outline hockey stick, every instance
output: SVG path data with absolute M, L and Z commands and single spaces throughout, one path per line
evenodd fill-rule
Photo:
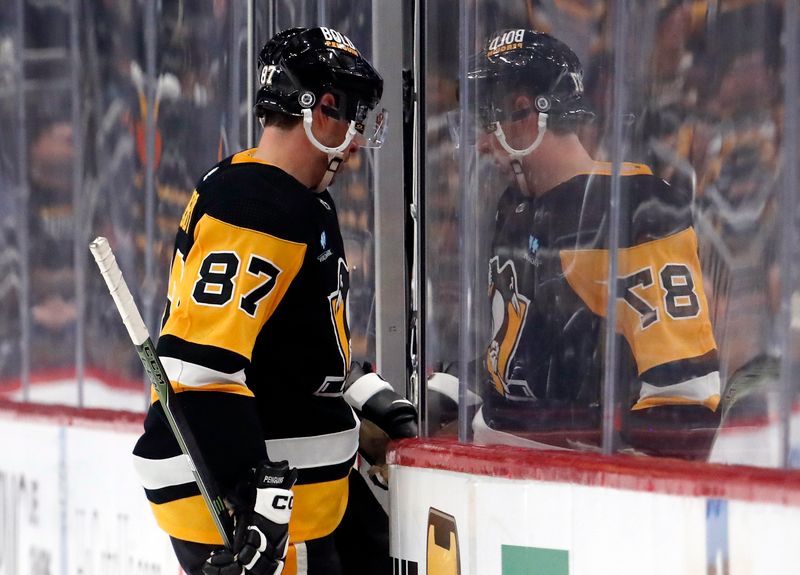
M 179 403 L 174 401 L 176 394 L 172 387 L 143 321 L 106 238 L 98 236 L 89 247 L 112 296 L 151 383 L 155 389 L 171 429 L 183 453 L 187 458 L 191 470 L 216 527 L 226 547 L 232 550 L 231 537 L 233 530 L 232 520 L 225 506 L 220 492 L 209 471 Z

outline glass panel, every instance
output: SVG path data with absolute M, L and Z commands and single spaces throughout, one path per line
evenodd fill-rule
M 787 3 L 785 7 L 784 26 L 785 66 L 783 71 L 784 85 L 784 104 L 781 109 L 783 124 L 782 158 L 784 163 L 782 186 L 779 196 L 781 200 L 781 248 L 778 270 L 770 270 L 771 287 L 778 283 L 781 301 L 775 312 L 779 344 L 783 350 L 781 377 L 781 417 L 788 427 L 782 429 L 788 447 L 782 463 L 795 468 L 800 467 L 800 422 L 797 418 L 800 387 L 797 380 L 798 370 L 800 323 L 797 318 L 800 313 L 799 282 L 800 266 L 798 260 L 798 196 L 800 192 L 800 113 L 796 105 L 787 106 L 786 103 L 800 101 L 800 60 L 798 56 L 800 45 L 800 10 L 797 3 Z M 790 278 L 776 282 L 774 276 Z
M 0 42 L 0 102 L 4 132 L 17 136 L 0 147 L 2 233 L 0 237 L 4 283 L 0 287 L 0 386 L 4 396 L 37 402 L 141 410 L 149 400 L 140 364 L 94 264 L 89 262 L 88 243 L 95 235 L 107 235 L 150 330 L 156 332 L 165 295 L 165 283 L 176 225 L 196 179 L 213 163 L 239 146 L 243 136 L 241 55 L 244 48 L 246 15 L 229 3 L 215 2 L 187 12 L 174 3 L 140 5 L 128 2 L 86 4 L 75 0 L 43 3 L 14 2 L 4 4 Z
M 22 397 L 28 390 L 23 387 L 27 382 L 27 359 L 24 354 L 22 343 L 28 337 L 29 325 L 23 323 L 24 312 L 27 308 L 27 275 L 25 249 L 26 244 L 27 224 L 25 205 L 27 198 L 26 180 L 24 176 L 25 156 L 25 111 L 21 64 L 21 43 L 23 39 L 20 15 L 18 11 L 21 3 L 6 2 L 0 8 L 0 132 L 10 135 L 0 141 L 0 278 L 0 338 L 0 397 Z
M 609 229 L 617 231 L 618 251 L 609 272 L 617 279 L 609 285 L 609 298 L 615 298 L 616 331 L 622 336 L 613 336 L 607 324 L 607 342 L 613 337 L 618 354 L 606 353 L 606 399 L 611 391 L 616 399 L 605 411 L 606 448 L 629 452 L 703 460 L 709 457 L 722 410 L 718 405 L 721 392 L 718 344 L 714 334 L 713 291 L 704 275 L 710 264 L 708 254 L 697 252 L 696 161 L 687 157 L 677 134 L 704 112 L 694 107 L 699 98 L 691 93 L 691 82 L 684 76 L 692 65 L 694 44 L 688 40 L 692 33 L 704 34 L 702 28 L 690 30 L 691 6 L 673 2 L 665 6 L 621 3 L 608 15 L 609 29 L 607 51 L 611 60 L 608 151 L 618 176 L 614 176 L 617 195 L 612 192 L 612 203 L 620 207 Z M 617 416 L 621 420 L 618 439 L 609 429 Z
M 163 4 L 158 12 L 150 5 L 139 7 L 125 2 L 100 6 L 87 21 L 88 49 L 95 65 L 90 76 L 96 118 L 89 125 L 97 128 L 86 139 L 87 188 L 91 193 L 87 207 L 95 217 L 92 226 L 95 235 L 107 235 L 141 312 L 153 335 L 157 333 L 166 293 L 166 283 L 176 226 L 197 179 L 214 163 L 233 152 L 231 142 L 238 146 L 241 135 L 238 100 L 241 94 L 240 78 L 234 77 L 230 66 L 239 66 L 238 50 L 233 49 L 236 36 L 242 36 L 243 23 L 235 20 L 231 5 L 217 2 L 187 12 L 174 3 Z M 89 305 L 87 311 L 87 379 L 85 405 L 139 410 L 149 403 L 149 385 L 114 307 Z M 88 284 L 97 301 L 107 301 L 105 286 L 93 265 L 88 270 Z M 104 385 L 93 385 L 98 378 Z
M 776 312 L 781 303 L 775 275 L 778 268 L 780 239 L 781 124 L 783 60 L 781 54 L 781 7 L 775 2 L 749 1 L 705 6 L 676 3 L 660 9 L 652 7 L 631 14 L 631 29 L 654 31 L 640 36 L 654 41 L 636 51 L 627 50 L 632 59 L 628 68 L 639 72 L 641 80 L 629 83 L 626 97 L 637 117 L 627 143 L 634 157 L 653 166 L 656 175 L 670 182 L 675 190 L 693 190 L 693 215 L 703 277 L 692 277 L 699 302 L 701 281 L 718 350 L 721 402 L 717 411 L 724 419 L 711 455 L 711 461 L 765 465 L 780 465 L 782 450 L 778 426 L 780 344 Z M 675 291 L 688 289 L 674 273 L 665 279 L 665 313 L 670 317 L 690 302 Z M 693 435 L 701 436 L 702 421 L 687 422 L 676 415 L 672 425 L 677 428 L 670 441 L 691 440 L 686 427 L 694 427 Z
M 104 3 L 87 5 L 76 0 L 44 3 L 13 2 L 4 4 L 0 41 L 0 102 L 4 132 L 18 134 L 19 141 L 7 141 L 0 149 L 2 225 L 3 282 L 0 286 L 0 383 L 5 397 L 96 407 L 118 407 L 140 410 L 147 402 L 146 383 L 127 336 L 85 248 L 94 235 L 108 236 L 143 316 L 153 335 L 158 331 L 176 225 L 197 178 L 214 163 L 243 147 L 251 111 L 243 102 L 252 79 L 247 76 L 247 4 L 215 1 L 186 11 L 181 3 Z M 347 165 L 338 178 L 340 220 L 352 263 L 351 310 L 354 357 L 367 360 L 375 355 L 375 325 L 372 154 L 365 151 Z M 272 26 L 325 23 L 345 30 L 368 58 L 371 53 L 372 4 L 365 0 L 355 5 L 351 2 L 278 3 L 259 3 L 260 9 L 281 16 Z
M 440 62 L 455 17 L 435 1 L 426 3 L 426 143 L 441 154 L 426 153 L 427 267 L 428 343 L 429 372 L 446 371 L 457 348 L 455 374 L 461 377 L 463 439 L 474 431 L 476 440 L 707 459 L 722 415 L 725 426 L 711 456 L 712 460 L 776 465 L 780 458 L 777 421 L 780 398 L 775 369 L 776 249 L 776 192 L 780 169 L 781 4 L 773 2 L 706 3 L 500 2 L 475 0 L 459 11 L 462 69 L 481 70 L 471 55 L 484 45 L 495 59 L 470 82 L 461 80 L 459 108 L 453 115 L 460 141 L 456 177 L 448 177 L 452 151 L 438 132 L 440 77 L 453 78 Z M 528 28 L 545 31 L 566 43 L 549 47 L 542 62 L 526 51 Z M 462 401 L 466 389 L 483 396 L 483 408 L 475 422 Z M 483 301 L 473 283 L 476 275 L 488 276 L 491 302 Z M 458 258 L 447 252 L 448 223 L 456 226 Z M 732 406 L 729 386 L 747 380 Z M 446 297 L 448 286 L 457 286 L 458 305 Z M 542 111 L 548 114 L 547 133 L 540 139 Z M 761 425 L 743 441 L 741 428 Z M 548 70 L 556 61 L 565 64 L 549 79 Z M 431 414 L 432 430 L 447 424 Z M 582 76 L 569 56 L 572 52 L 584 68 Z M 455 322 L 449 304 L 461 311 Z
M 71 56 L 70 3 L 64 2 L 42 5 L 25 3 L 25 36 L 22 56 L 25 72 L 26 133 L 28 161 L 26 176 L 30 200 L 28 204 L 29 248 L 27 254 L 30 277 L 29 288 L 31 329 L 30 338 L 31 383 L 29 399 L 33 401 L 77 404 L 79 389 L 75 384 L 76 341 L 79 312 L 77 303 L 74 252 L 77 214 L 73 201 L 76 160 L 76 136 L 73 123 L 74 99 L 71 79 L 75 72 Z
M 146 110 L 144 52 L 141 37 L 142 16 L 130 3 L 105 3 L 97 6 L 82 28 L 86 61 L 93 63 L 85 71 L 85 92 L 92 105 L 84 106 L 86 131 L 84 141 L 84 219 L 87 229 L 80 232 L 88 259 L 88 243 L 95 235 L 107 236 L 138 306 L 142 305 L 141 274 L 144 247 L 137 236 L 144 223 L 141 205 L 143 197 L 145 137 L 141 111 Z M 83 399 L 85 406 L 142 410 L 149 399 L 140 363 L 117 311 L 108 295 L 108 290 L 93 261 L 86 259 L 85 266 L 87 292 L 85 348 L 86 369 Z
M 486 261 L 491 306 L 489 339 L 484 358 L 486 370 L 483 407 L 473 423 L 476 441 L 597 450 L 600 445 L 603 369 L 607 358 L 604 325 L 609 217 L 608 199 L 613 183 L 608 165 L 593 162 L 609 158 L 608 65 L 607 53 L 599 53 L 582 67 L 577 55 L 559 39 L 560 30 L 550 28 L 551 36 L 529 31 L 514 22 L 526 22 L 527 13 L 522 13 L 482 32 L 485 53 L 474 66 L 477 127 L 482 130 L 477 139 L 479 190 L 492 189 L 494 211 L 483 218 L 491 235 Z M 590 21 L 586 21 L 583 34 L 591 34 Z M 601 72 L 591 76 L 593 64 Z M 596 123 L 590 122 L 591 112 L 597 115 Z
M 462 376 L 459 366 L 459 332 L 466 318 L 461 317 L 462 287 L 460 283 L 461 261 L 459 214 L 462 205 L 459 181 L 459 148 L 451 130 L 458 115 L 459 63 L 459 42 L 458 27 L 454 25 L 460 18 L 458 3 L 440 1 L 426 3 L 424 49 L 427 58 L 420 70 L 424 72 L 424 150 L 421 155 L 425 163 L 419 168 L 424 170 L 425 238 L 422 254 L 426 262 L 425 296 L 426 323 L 425 327 L 426 363 L 424 373 L 432 373 L 426 397 L 428 429 L 429 435 L 458 434 L 456 425 L 458 389 L 456 377 Z
M 469 75 L 458 82 L 459 106 L 450 116 L 448 137 L 457 136 L 457 174 L 447 179 L 446 162 L 453 156 L 452 143 L 446 153 L 429 155 L 428 170 L 436 184 L 427 181 L 426 195 L 430 212 L 428 253 L 430 317 L 429 329 L 455 322 L 447 339 L 433 338 L 429 352 L 432 370 L 447 369 L 448 358 L 434 359 L 458 348 L 456 373 L 461 379 L 461 439 L 474 433 L 474 441 L 560 448 L 600 449 L 600 407 L 603 360 L 602 300 L 605 284 L 598 290 L 587 275 L 589 293 L 579 296 L 567 275 L 574 265 L 566 256 L 580 250 L 604 247 L 610 169 L 591 160 L 608 158 L 604 122 L 608 80 L 608 55 L 593 53 L 592 68 L 583 76 L 577 59 L 566 45 L 526 29 L 533 28 L 530 3 L 478 1 L 461 11 L 461 66 Z M 437 3 L 430 3 L 428 53 L 440 54 L 441 30 L 448 30 L 453 17 Z M 599 15 L 590 13 L 580 29 L 569 28 L 580 40 L 576 49 L 588 49 L 583 39 L 594 35 Z M 434 238 L 448 238 L 438 219 L 449 220 L 455 227 L 452 253 L 439 249 Z M 449 312 L 441 302 L 448 286 L 459 296 L 458 315 Z M 446 380 L 437 374 L 428 382 L 431 399 Z M 604 270 L 603 257 L 581 263 L 600 273 Z M 477 395 L 484 403 L 474 419 L 467 405 L 473 405 Z M 546 43 L 540 62 L 527 60 Z M 537 8 L 535 18 L 548 17 L 548 7 Z M 429 142 L 437 124 L 429 113 Z M 549 124 L 538 123 L 539 111 L 549 115 Z M 599 120 L 591 124 L 589 110 L 596 110 Z M 436 111 L 435 95 L 426 99 Z M 440 83 L 436 70 L 427 76 Z M 595 305 L 591 311 L 581 296 Z

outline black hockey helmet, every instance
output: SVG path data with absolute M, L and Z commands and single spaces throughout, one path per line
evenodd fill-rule
M 291 28 L 278 33 L 262 47 L 258 60 L 259 67 L 258 76 L 259 86 L 254 107 L 255 115 L 260 118 L 269 110 L 276 111 L 293 116 L 303 116 L 302 110 L 312 108 L 321 96 L 328 91 L 337 98 L 337 110 L 325 110 L 330 115 L 346 121 L 353 121 L 363 125 L 370 110 L 374 110 L 382 97 L 383 79 L 367 60 L 363 58 L 350 40 L 344 35 L 330 28 L 317 27 L 313 28 Z
M 515 91 L 524 90 L 533 96 L 535 111 L 548 113 L 550 125 L 558 124 L 581 123 L 591 120 L 594 116 L 583 99 L 583 69 L 577 56 L 566 44 L 545 33 L 524 29 L 508 29 L 493 34 L 482 51 L 476 57 L 468 76 L 473 83 L 479 103 L 480 121 L 486 127 L 500 120 L 515 119 L 503 108 L 508 96 Z

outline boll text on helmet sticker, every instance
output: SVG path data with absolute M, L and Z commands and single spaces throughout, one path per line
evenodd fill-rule
M 522 42 L 524 37 L 525 31 L 524 29 L 517 29 L 504 32 L 492 39 L 488 46 L 487 52 L 487 56 L 491 56 L 511 50 L 522 47 Z
M 348 37 L 333 29 L 325 27 L 319 27 L 326 41 L 326 46 L 343 50 L 359 57 L 359 53 L 352 42 Z

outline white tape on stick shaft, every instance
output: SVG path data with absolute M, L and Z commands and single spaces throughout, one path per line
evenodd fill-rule
M 89 247 L 112 296 L 133 343 L 138 346 L 143 344 L 149 338 L 149 333 L 123 277 L 107 239 L 103 237 L 99 237 L 90 243 Z

